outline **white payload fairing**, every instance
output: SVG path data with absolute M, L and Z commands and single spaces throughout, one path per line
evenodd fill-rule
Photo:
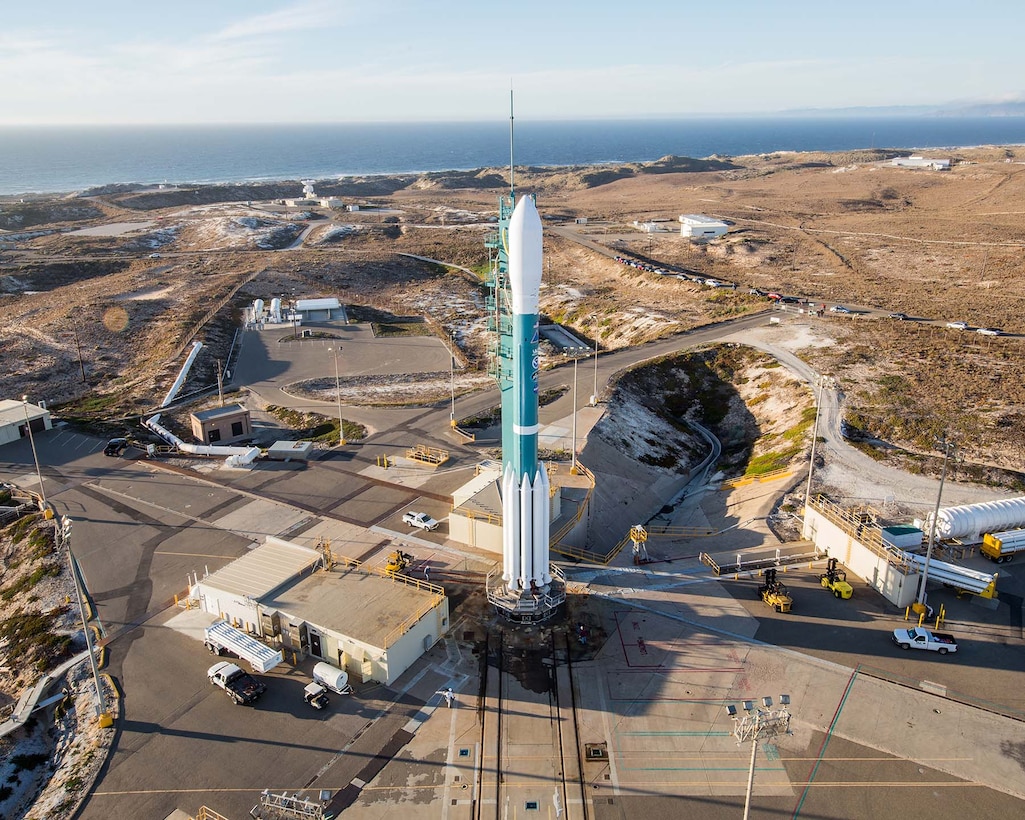
M 509 223 L 507 242 L 509 287 L 512 311 L 512 418 L 503 417 L 503 425 L 511 425 L 512 437 L 502 437 L 513 444 L 511 453 L 503 453 L 502 499 L 503 511 L 503 579 L 510 590 L 535 590 L 552 582 L 549 568 L 550 484 L 544 464 L 538 462 L 538 397 L 539 359 L 537 350 L 539 338 L 539 294 L 542 277 L 542 225 L 532 197 L 523 196 L 515 208 Z

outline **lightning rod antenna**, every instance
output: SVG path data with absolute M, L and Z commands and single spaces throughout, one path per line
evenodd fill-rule
M 513 89 L 510 85 L 510 176 L 510 195 L 515 202 L 514 185 L 514 162 L 513 158 L 514 142 L 514 118 L 513 95 Z

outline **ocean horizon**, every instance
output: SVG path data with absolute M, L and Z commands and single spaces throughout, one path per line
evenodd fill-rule
M 115 126 L 0 126 L 0 195 L 69 193 L 112 184 L 219 184 L 468 170 L 509 166 L 509 123 L 501 121 L 484 123 L 370 123 L 270 125 Z M 652 161 L 668 155 L 695 157 L 738 156 L 779 152 L 839 151 L 878 148 L 898 150 L 946 150 L 984 145 L 1025 145 L 1025 116 L 983 117 L 897 117 L 787 116 L 628 120 L 515 121 L 515 161 L 517 166 L 575 166 Z

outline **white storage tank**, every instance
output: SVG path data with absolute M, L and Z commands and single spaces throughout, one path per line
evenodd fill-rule
M 265 304 L 263 300 L 258 298 L 253 302 L 254 312 L 254 318 L 256 322 L 262 320 L 264 314 Z
M 332 665 L 325 662 L 318 662 L 315 666 L 313 672 L 313 680 L 328 689 L 339 694 L 349 694 L 353 691 L 351 685 L 348 684 L 348 676 L 346 672 Z
M 276 297 L 271 300 L 270 309 L 271 321 L 277 323 L 281 323 L 281 298 Z
M 980 543 L 984 534 L 1025 526 L 1025 496 L 971 505 L 966 505 L 941 509 L 937 517 L 936 536 L 941 539 L 959 539 L 967 543 Z M 926 533 L 931 525 L 931 514 L 926 523 Z

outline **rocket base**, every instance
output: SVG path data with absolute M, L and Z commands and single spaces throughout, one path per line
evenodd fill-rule
M 553 617 L 566 600 L 566 586 L 564 574 L 555 564 L 550 564 L 549 568 L 552 579 L 550 583 L 535 590 L 523 590 L 511 588 L 504 582 L 500 571 L 495 571 L 489 574 L 486 581 L 487 597 L 497 614 L 509 621 L 516 623 L 540 623 Z

